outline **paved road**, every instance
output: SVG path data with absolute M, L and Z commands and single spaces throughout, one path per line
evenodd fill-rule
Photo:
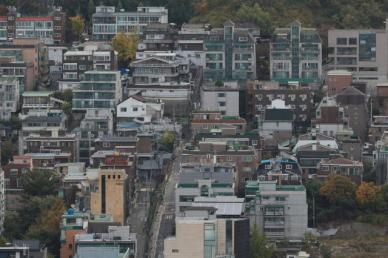
M 155 258 L 162 257 L 163 251 L 163 245 L 165 237 L 171 236 L 175 234 L 175 186 L 178 181 L 179 177 L 181 158 L 180 154 L 182 148 L 178 147 L 175 153 L 176 158 L 173 165 L 172 172 L 169 177 L 165 186 L 163 198 L 163 201 L 159 210 L 158 218 L 159 218 L 156 222 L 158 223 L 156 232 L 157 236 L 154 240 L 153 246 L 156 246 L 155 253 Z
M 149 193 L 145 187 L 139 187 L 139 188 L 136 194 L 136 198 L 131 204 L 130 210 L 130 214 L 128 219 L 128 223 L 130 227 L 131 232 L 137 233 L 137 257 L 143 258 L 145 253 L 144 249 L 145 245 L 145 232 L 144 232 L 149 206 Z

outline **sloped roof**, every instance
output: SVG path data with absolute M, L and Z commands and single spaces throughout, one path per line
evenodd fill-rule
M 352 86 L 348 86 L 339 93 L 338 96 L 347 96 L 360 95 L 365 96 L 365 94 L 356 88 Z

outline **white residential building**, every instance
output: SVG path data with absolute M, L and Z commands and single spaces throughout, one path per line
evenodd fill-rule
M 267 238 L 277 240 L 300 240 L 304 239 L 307 227 L 308 219 L 308 207 L 306 199 L 306 188 L 302 185 L 277 185 L 276 181 L 262 181 L 260 179 L 257 181 L 248 181 L 245 189 L 246 199 L 249 202 L 247 210 L 250 218 L 251 225 L 256 224 L 258 228 Z
M 215 86 L 213 83 L 208 85 L 203 85 L 201 89 L 201 109 L 203 110 L 216 111 L 220 111 L 222 115 L 229 116 L 239 116 L 239 87 L 237 82 L 229 82 L 222 86 Z
M 141 33 L 148 24 L 159 23 L 168 23 L 168 10 L 164 7 L 147 7 L 139 6 L 136 12 L 126 12 L 123 10 L 116 11 L 115 7 L 111 6 L 96 6 L 96 12 L 92 17 L 93 25 L 92 31 L 93 39 L 97 41 L 111 41 L 116 34 L 121 32 L 124 33 Z
M 155 102 L 148 101 L 141 97 L 136 95 L 130 97 L 118 105 L 117 106 L 117 119 L 134 119 L 142 123 L 149 123 L 153 120 L 157 120 L 163 117 L 164 106 L 163 103 Z
M 101 109 L 107 109 L 114 110 L 117 104 L 121 102 L 123 93 L 121 82 L 120 71 L 88 71 L 84 73 L 85 79 L 81 81 L 79 86 L 73 90 L 73 110 Z
M 11 119 L 11 114 L 17 111 L 18 109 L 20 96 L 19 91 L 19 82 L 17 78 L 15 77 L 1 77 L 0 80 L 0 120 L 7 120 Z

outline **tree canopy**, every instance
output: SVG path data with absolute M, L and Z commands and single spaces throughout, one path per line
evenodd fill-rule
M 24 173 L 20 180 L 20 183 L 23 189 L 25 194 L 33 196 L 40 196 L 55 195 L 59 187 L 59 183 L 60 181 L 57 175 L 50 171 L 47 171 L 35 169 L 30 172 Z
M 118 52 L 118 56 L 119 66 L 122 67 L 128 67 L 130 62 L 136 58 L 136 52 L 139 39 L 137 35 L 136 34 L 132 34 L 128 35 L 123 33 L 119 33 L 113 38 L 112 42 L 112 46 L 114 50 Z

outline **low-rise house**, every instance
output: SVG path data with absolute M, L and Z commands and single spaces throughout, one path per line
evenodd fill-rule
M 245 132 L 247 123 L 246 123 L 245 119 L 239 117 L 229 116 L 222 116 L 219 111 L 204 111 L 200 110 L 202 111 L 197 111 L 193 112 L 193 118 L 191 122 L 192 130 L 194 136 L 200 133 L 209 133 L 213 129 L 220 129 L 227 133 L 232 135 L 241 134 Z
M 324 159 L 318 163 L 318 169 L 316 177 L 318 179 L 325 179 L 329 176 L 334 175 L 341 175 L 349 178 L 355 183 L 359 184 L 362 182 L 363 176 L 364 167 L 362 162 L 341 157 L 336 158 Z
M 293 126 L 294 115 L 290 106 L 285 105 L 285 101 L 280 99 L 276 99 L 272 101 L 270 106 L 265 109 L 263 117 L 260 118 L 259 124 L 260 136 L 266 139 L 271 140 L 275 142 L 281 142 L 292 138 Z
M 147 100 L 140 96 L 134 95 L 118 104 L 116 109 L 117 115 L 117 119 L 127 121 L 133 120 L 139 123 L 149 123 L 155 120 L 159 120 L 163 117 L 164 109 L 164 104 L 159 102 Z
M 266 160 L 261 160 L 257 171 L 258 177 L 263 178 L 268 181 L 274 181 L 276 180 L 279 184 L 283 185 L 292 184 L 297 184 L 301 183 L 302 179 L 302 171 L 299 165 L 298 161 L 295 157 L 282 152 L 278 157 Z
M 316 114 L 315 119 L 312 120 L 312 125 L 316 128 L 319 133 L 329 136 L 334 137 L 336 133 L 343 130 L 348 129 L 349 125 L 349 117 L 347 116 L 343 107 L 339 105 L 334 97 L 324 97 L 318 106 L 316 110 Z
M 317 166 L 321 159 L 329 158 L 338 155 L 339 149 L 338 143 L 334 138 L 318 133 L 314 129 L 311 133 L 305 134 L 300 136 L 297 142 L 292 151 L 298 160 L 304 177 L 308 177 L 317 173 Z
M 257 225 L 259 231 L 271 240 L 303 240 L 307 229 L 308 211 L 308 207 L 306 197 L 306 188 L 302 185 L 278 185 L 276 181 L 259 181 L 248 181 L 246 185 L 245 196 L 247 202 L 247 214 L 250 219 L 251 224 Z

